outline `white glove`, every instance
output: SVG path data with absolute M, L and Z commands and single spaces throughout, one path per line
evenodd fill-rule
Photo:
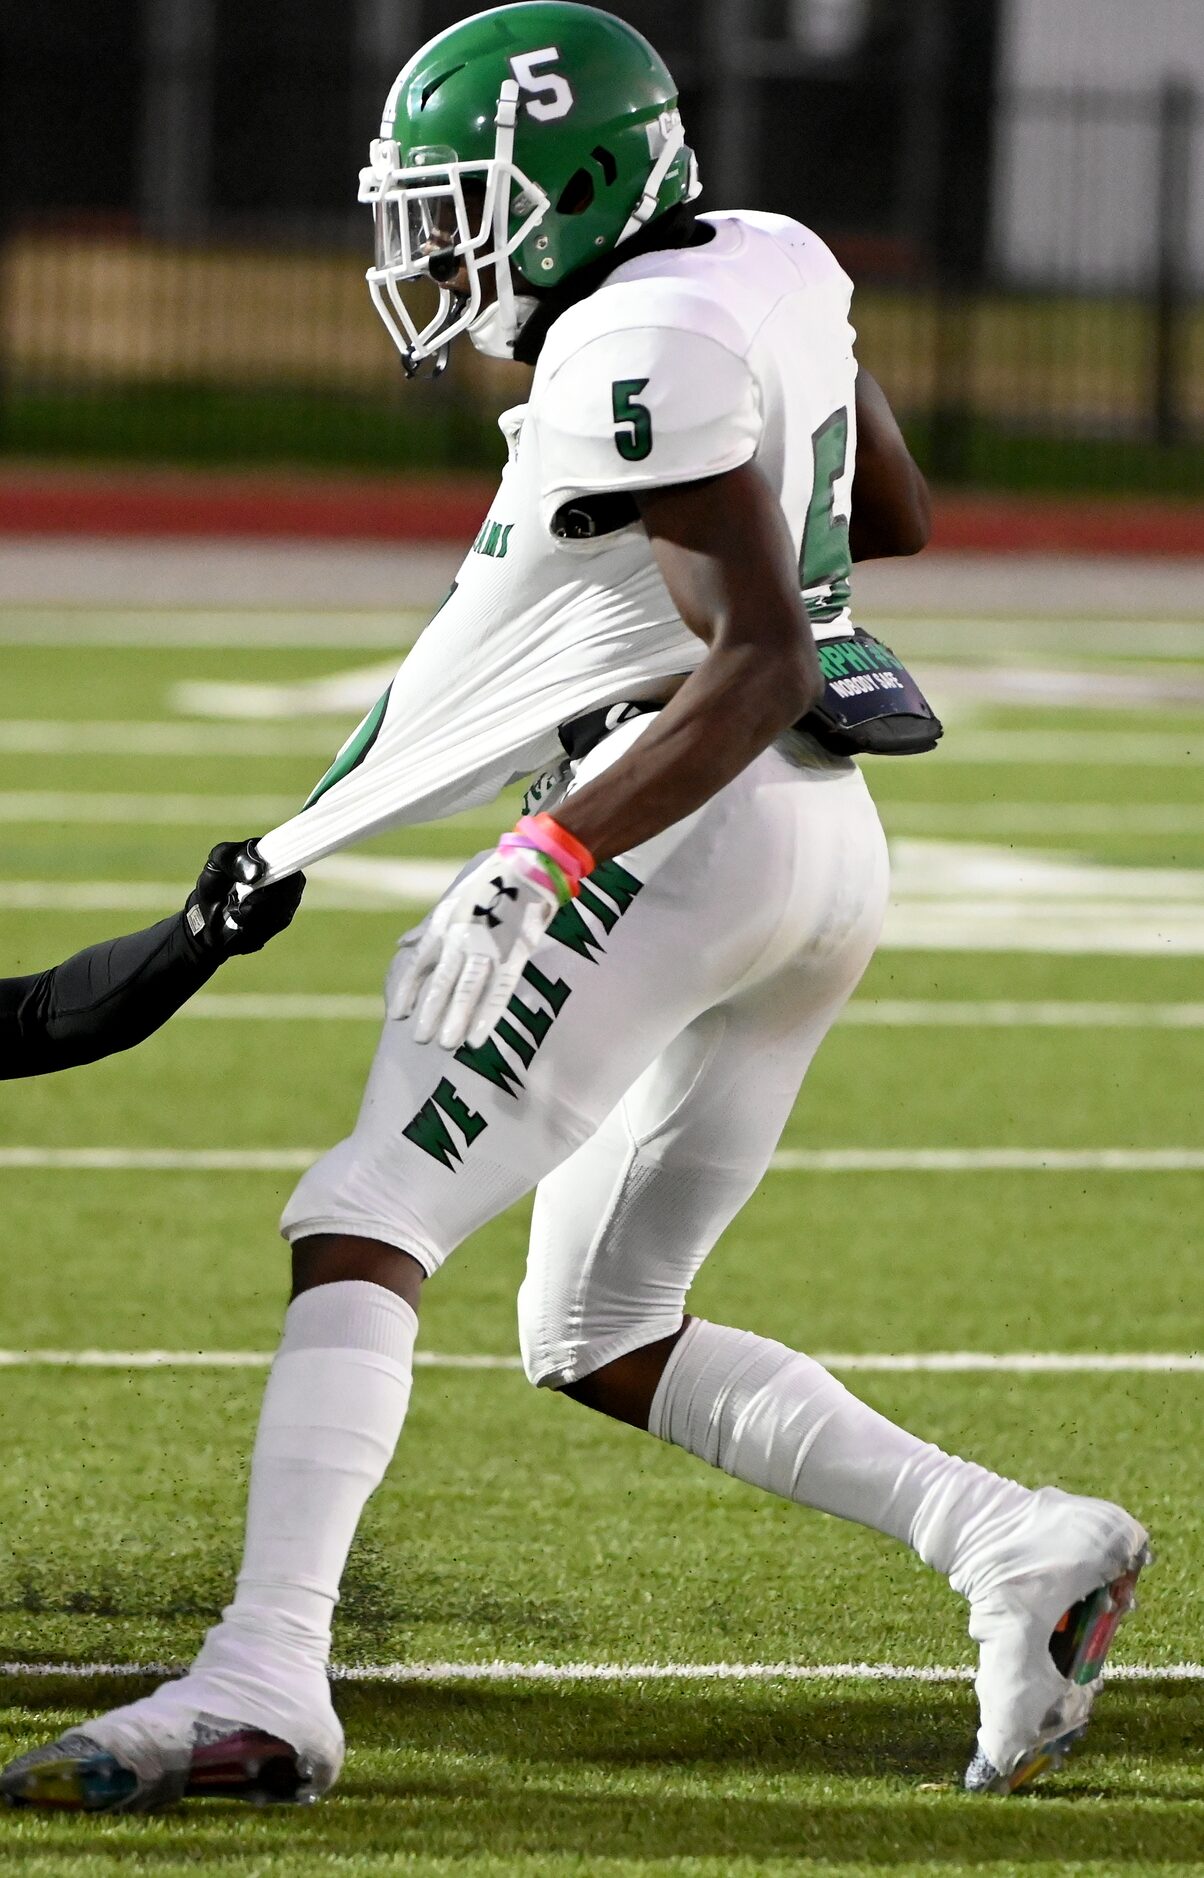
M 532 849 L 493 854 L 449 892 L 419 929 L 404 939 L 387 995 L 387 1015 L 398 1020 L 415 1014 L 415 1041 L 426 1044 L 436 1038 L 444 1049 L 483 1045 L 513 995 L 523 970 L 562 902 L 547 876 L 544 857 Z

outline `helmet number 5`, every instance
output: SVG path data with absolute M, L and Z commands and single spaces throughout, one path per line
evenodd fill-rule
M 534 94 L 527 98 L 527 112 L 538 121 L 552 121 L 565 117 L 573 106 L 574 97 L 567 79 L 558 73 L 547 71 L 540 72 L 536 68 L 556 61 L 561 57 L 557 48 L 549 47 L 513 56 L 510 61 L 511 70 L 523 93 Z
M 649 381 L 646 377 L 612 382 L 612 412 L 615 425 L 615 446 L 621 457 L 630 462 L 642 461 L 648 457 L 652 448 L 652 427 L 651 414 L 647 406 L 637 401 L 637 394 L 643 391 Z

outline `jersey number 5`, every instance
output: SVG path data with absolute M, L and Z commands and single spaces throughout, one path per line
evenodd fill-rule
M 647 406 L 636 401 L 637 396 L 650 381 L 646 378 L 613 381 L 612 388 L 612 412 L 616 427 L 615 438 L 616 448 L 621 457 L 630 462 L 642 461 L 648 457 L 652 448 L 652 429 L 651 414 Z
M 530 94 L 526 107 L 530 116 L 539 121 L 553 121 L 565 117 L 574 105 L 574 95 L 567 80 L 561 73 L 537 71 L 538 66 L 556 62 L 561 57 L 557 48 L 549 47 L 526 53 L 514 55 L 510 61 L 511 70 L 522 91 Z
M 813 433 L 813 488 L 804 529 L 799 567 L 800 585 L 806 590 L 827 586 L 829 596 L 808 602 L 807 611 L 813 625 L 827 623 L 836 618 L 848 601 L 851 566 L 849 543 L 849 517 L 834 515 L 835 485 L 846 468 L 849 423 L 847 410 L 843 407 L 832 413 Z

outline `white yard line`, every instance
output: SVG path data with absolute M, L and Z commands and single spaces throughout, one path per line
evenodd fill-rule
M 12 792 L 0 792 L 0 821 L 19 824 L 48 822 L 58 824 L 200 825 L 214 828 L 244 824 L 264 827 L 289 817 L 299 806 L 296 796 L 274 795 L 116 793 L 70 792 Z
M 328 725 L 278 728 L 236 722 L 197 723 L 184 721 L 23 719 L 0 721 L 0 753 L 72 755 L 183 755 L 248 758 L 293 755 L 333 756 L 337 738 Z M 936 760 L 944 764 L 1027 764 L 1055 767 L 1088 763 L 1108 767 L 1192 767 L 1200 765 L 1204 737 L 1180 732 L 1117 732 L 1088 729 L 954 730 L 942 744 Z
M 938 834 L 953 838 L 984 835 L 1101 836 L 1144 834 L 1172 836 L 1204 832 L 1204 803 L 1177 801 L 1126 803 L 1067 801 L 1051 797 L 1038 802 L 1012 801 L 939 802 L 898 800 L 886 796 L 877 805 L 890 833 Z
M 1172 957 L 1204 956 L 1204 868 L 1118 866 L 1055 850 L 897 835 L 892 842 L 893 891 L 881 943 L 885 949 Z M 313 911 L 426 907 L 452 883 L 463 863 L 453 859 L 339 854 L 313 867 L 308 905 Z M 179 883 L 133 881 L 0 879 L 0 906 L 33 910 L 169 910 L 182 897 Z M 469 842 L 473 832 L 466 828 L 451 838 Z
M 780 1172 L 859 1173 L 882 1172 L 975 1172 L 1008 1171 L 1022 1172 L 1173 1173 L 1204 1170 L 1204 1149 L 1184 1148 L 1131 1149 L 1127 1148 L 1078 1149 L 997 1147 L 989 1148 L 872 1149 L 846 1148 L 803 1150 L 781 1150 L 772 1157 L 771 1169 Z
M 474 1682 L 575 1684 L 580 1683 L 712 1682 L 757 1683 L 880 1683 L 961 1684 L 973 1679 L 971 1666 L 916 1666 L 881 1663 L 798 1664 L 785 1662 L 641 1663 L 585 1662 L 554 1663 L 495 1660 L 490 1662 L 430 1662 L 333 1665 L 329 1673 L 334 1681 L 367 1684 Z M 0 1676 L 11 1678 L 63 1678 L 75 1680 L 178 1676 L 184 1666 L 155 1663 L 20 1662 L 0 1662 Z M 1118 1682 L 1204 1682 L 1204 1663 L 1182 1662 L 1167 1665 L 1118 1663 L 1106 1669 L 1107 1680 Z
M 1164 905 L 1155 910 L 1102 897 L 1089 900 L 988 898 L 980 901 L 944 897 L 926 901 L 901 897 L 890 906 L 879 950 L 971 952 L 1133 957 L 1191 957 L 1204 955 L 1204 905 Z M 385 913 L 404 919 L 411 909 L 424 910 L 450 885 L 459 869 L 456 862 L 357 859 L 353 856 L 316 864 L 306 898 L 307 916 L 325 913 Z M 181 882 L 89 880 L 59 881 L 0 879 L 0 910 L 165 915 L 183 901 Z
M 131 1370 L 188 1369 L 262 1370 L 270 1365 L 273 1356 L 268 1352 L 233 1350 L 187 1351 L 156 1350 L 116 1351 L 89 1349 L 72 1351 L 39 1349 L 31 1350 L 0 1350 L 0 1368 L 67 1368 Z M 517 1370 L 522 1368 L 521 1357 L 483 1353 L 447 1353 L 416 1351 L 413 1361 L 420 1367 L 457 1370 Z
M 1152 1028 L 1185 1029 L 1204 1028 L 1204 1003 L 1141 1003 L 1049 1001 L 856 1000 L 846 1006 L 839 1023 L 859 1027 L 937 1027 L 1129 1029 Z M 383 1021 L 383 1002 L 379 995 L 337 994 L 203 993 L 182 1008 L 179 1018 L 214 1021 Z
M 356 857 L 339 857 L 333 862 L 320 862 L 310 871 L 306 899 L 307 916 L 320 912 L 401 914 L 405 909 L 429 907 L 459 872 L 459 862 L 399 860 L 388 863 L 388 876 L 351 875 Z M 87 880 L 59 881 L 0 879 L 0 909 L 26 911 L 92 911 L 165 915 L 183 904 L 188 882 Z M 358 862 L 362 869 L 374 863 Z
M 770 1171 L 795 1173 L 970 1172 L 1178 1173 L 1204 1171 L 1204 1148 L 1103 1148 L 1085 1149 L 992 1147 L 884 1149 L 842 1148 L 778 1151 L 770 1162 Z M 0 1149 L 0 1169 L 51 1169 L 64 1171 L 281 1172 L 304 1170 L 320 1157 L 322 1150 L 314 1147 L 246 1149 L 214 1148 L 204 1149 L 12 1146 Z
M 291 816 L 300 807 L 300 795 L 280 795 L 69 791 L 0 791 L 0 821 L 17 824 L 36 823 L 142 825 L 154 824 L 217 827 L 253 823 L 262 828 Z M 471 812 L 449 819 L 439 826 L 468 841 L 495 840 L 507 823 L 506 810 L 500 805 L 491 812 Z
M 353 657 L 357 651 L 384 648 L 401 652 L 411 645 L 434 610 L 349 608 L 323 610 L 252 608 L 108 608 L 66 603 L 0 606 L 0 645 L 43 645 L 118 648 L 148 646 L 167 652 L 205 647 L 226 648 L 262 647 L 287 649 L 308 647 L 337 649 Z
M 197 1149 L 183 1150 L 152 1148 L 128 1149 L 113 1147 L 70 1148 L 0 1147 L 0 1169 L 56 1169 L 66 1171 L 165 1171 L 282 1172 L 304 1170 L 320 1157 L 321 1150 L 310 1148 L 258 1149 Z
M 1005 1028 L 1204 1028 L 1204 1003 L 1146 1003 L 1038 1001 L 876 1000 L 857 998 L 846 1007 L 839 1022 L 856 1026 L 935 1026 Z
M 109 755 L 152 756 L 210 756 L 216 759 L 295 756 L 333 757 L 338 744 L 338 733 L 323 725 L 286 729 L 257 726 L 251 731 L 242 723 L 205 724 L 143 720 L 0 720 L 0 753 L 75 756 Z
M 928 1352 L 815 1353 L 815 1360 L 832 1371 L 895 1374 L 1143 1374 L 1204 1373 L 1204 1354 L 1193 1352 Z M 263 1370 L 271 1364 L 270 1352 L 234 1350 L 178 1351 L 152 1349 L 135 1351 L 16 1349 L 0 1351 L 0 1369 L 46 1368 L 140 1370 L 200 1369 L 205 1370 Z M 516 1371 L 522 1368 L 520 1356 L 488 1353 L 445 1353 L 417 1350 L 413 1361 L 420 1367 L 451 1370 Z
M 1095 729 L 960 729 L 955 727 L 945 736 L 933 761 L 943 764 L 1030 764 L 1048 768 L 1092 764 L 1104 767 L 1198 767 L 1204 754 L 1204 734 L 1128 732 L 1117 732 Z M 884 762 L 896 762 L 894 758 L 869 758 L 872 767 Z
M 329 994 L 214 994 L 201 994 L 181 1008 L 179 1018 L 222 1021 L 384 1021 L 383 998 L 379 995 Z
M 954 839 L 985 835 L 1041 835 L 1060 839 L 1073 836 L 1178 835 L 1204 833 L 1204 803 L 1172 802 L 1113 804 L 1102 802 L 932 802 L 887 800 L 878 805 L 890 832 L 902 834 L 942 834 Z M 63 791 L 0 791 L 0 821 L 14 823 L 216 825 L 241 818 L 266 824 L 286 817 L 298 807 L 296 798 L 282 795 Z M 498 811 L 457 819 L 448 825 L 467 836 L 495 836 L 506 818 Z
M 30 598 L 0 604 L 0 645 L 147 646 L 169 650 L 197 647 L 327 647 L 347 652 L 378 647 L 405 649 L 435 610 L 435 604 L 414 607 L 355 604 L 318 606 L 146 604 L 99 603 L 83 598 Z M 886 638 L 911 659 L 961 657 L 981 662 L 985 649 L 992 661 L 1022 662 L 1039 653 L 1067 659 L 1096 656 L 1189 661 L 1204 655 L 1204 623 L 1197 618 L 1148 613 L 1102 618 L 1093 613 L 1058 615 L 970 611 L 942 612 L 924 606 L 902 613 L 863 602 L 858 611 L 864 626 Z M 437 577 L 427 577 L 432 595 L 444 591 L 455 565 L 455 554 L 441 556 Z M 397 571 L 379 585 L 407 591 L 402 559 L 394 556 Z M 89 585 L 94 584 L 95 544 L 88 542 Z M 293 582 L 297 583 L 295 554 L 288 555 Z

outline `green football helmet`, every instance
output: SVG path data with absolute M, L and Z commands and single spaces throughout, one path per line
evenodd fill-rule
M 555 287 L 587 263 L 616 249 L 661 212 L 699 193 L 696 162 L 685 142 L 674 82 L 662 60 L 637 30 L 601 10 L 563 0 L 526 0 L 475 15 L 433 38 L 413 56 L 392 86 L 369 165 L 360 173 L 359 199 L 374 206 L 376 259 L 366 276 L 374 302 L 411 375 L 429 357 L 442 369 L 451 340 L 467 330 L 479 351 L 507 359 L 536 302 L 529 289 Z M 438 310 L 420 327 L 401 291 L 403 284 L 426 280 L 438 288 Z M 480 274 L 495 269 L 496 297 L 485 307 Z

